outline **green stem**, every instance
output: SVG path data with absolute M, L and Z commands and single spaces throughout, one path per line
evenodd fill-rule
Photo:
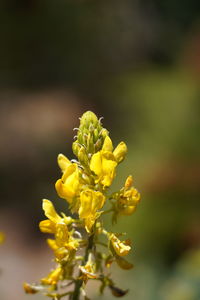
M 106 210 L 102 212 L 102 215 L 112 212 L 113 212 L 113 208 Z
M 92 251 L 94 239 L 94 232 L 93 234 L 89 236 L 88 240 L 88 244 L 85 251 L 85 254 L 82 264 L 83 267 L 87 262 L 90 251 L 91 249 Z M 82 286 L 83 282 L 83 280 L 81 279 L 77 279 L 75 285 L 74 291 L 72 295 L 71 300 L 79 300 L 80 294 L 80 290 Z M 82 273 L 81 272 L 80 270 L 78 278 L 79 277 L 80 277 Z

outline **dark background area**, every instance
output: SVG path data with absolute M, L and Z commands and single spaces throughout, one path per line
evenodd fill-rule
M 200 300 L 199 284 L 200 280 L 200 159 L 199 155 L 200 109 L 200 1 L 194 1 L 90 0 L 47 0 L 2 0 L 0 4 L 0 120 L 0 189 L 1 193 L 0 220 L 0 230 L 6 234 L 6 240 L 0 247 L 0 296 L 1 300 L 20 299 L 44 299 L 44 296 L 33 296 L 25 295 L 21 287 L 24 281 L 33 282 L 38 280 L 46 274 L 52 266 L 52 255 L 45 242 L 45 236 L 39 232 L 38 222 L 44 218 L 41 206 L 42 198 L 51 199 L 58 210 L 68 211 L 66 203 L 57 197 L 53 184 L 61 176 L 56 160 L 57 154 L 61 152 L 73 159 L 71 148 L 74 133 L 73 128 L 78 126 L 79 118 L 84 111 L 93 110 L 99 117 L 104 116 L 103 124 L 109 131 L 115 145 L 122 140 L 126 142 L 129 150 L 127 158 L 118 169 L 118 175 L 114 183 L 113 190 L 121 187 L 127 175 L 133 174 L 136 186 L 142 195 L 142 200 L 134 216 L 121 218 L 112 231 L 126 232 L 133 242 L 133 250 L 129 260 L 134 262 L 135 268 L 131 271 L 113 270 L 113 276 L 120 287 L 131 289 L 126 299 L 149 300 Z M 99 296 L 91 283 L 91 299 Z M 111 222 L 106 218 L 106 227 L 111 228 Z M 105 298 L 112 298 L 109 292 Z

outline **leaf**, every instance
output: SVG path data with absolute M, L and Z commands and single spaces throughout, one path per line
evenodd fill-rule
M 115 286 L 111 285 L 109 285 L 109 287 L 111 290 L 112 294 L 116 297 L 122 297 L 128 293 L 128 290 L 123 290 Z
M 114 260 L 114 257 L 112 255 L 108 255 L 106 259 L 105 260 L 105 265 L 108 269 L 110 267 Z
M 126 260 L 123 258 L 118 256 L 117 258 L 116 256 L 116 261 L 119 267 L 125 270 L 129 270 L 133 268 L 134 266 L 134 265 L 130 263 Z
M 102 281 L 102 285 L 101 283 L 99 290 L 101 295 L 102 294 L 103 294 L 106 287 L 106 282 L 104 281 Z

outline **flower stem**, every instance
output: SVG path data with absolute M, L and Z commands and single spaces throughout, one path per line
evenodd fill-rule
M 86 264 L 88 259 L 89 254 L 93 247 L 94 237 L 94 232 L 93 234 L 89 236 L 88 240 L 88 244 L 86 248 L 84 258 L 82 264 L 82 266 Z M 83 280 L 81 279 L 77 279 L 75 285 L 74 291 L 72 295 L 71 300 L 79 300 L 80 294 L 80 290 L 82 286 L 83 282 Z M 82 273 L 81 272 L 80 270 L 78 278 L 80 277 Z

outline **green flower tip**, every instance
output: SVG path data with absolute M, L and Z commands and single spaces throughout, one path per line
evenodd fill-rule
M 88 127 L 92 124 L 95 127 L 97 127 L 99 123 L 97 116 L 92 111 L 88 111 L 86 112 L 85 112 L 82 116 L 80 120 L 80 126 L 82 126 L 86 128 L 90 128 Z

